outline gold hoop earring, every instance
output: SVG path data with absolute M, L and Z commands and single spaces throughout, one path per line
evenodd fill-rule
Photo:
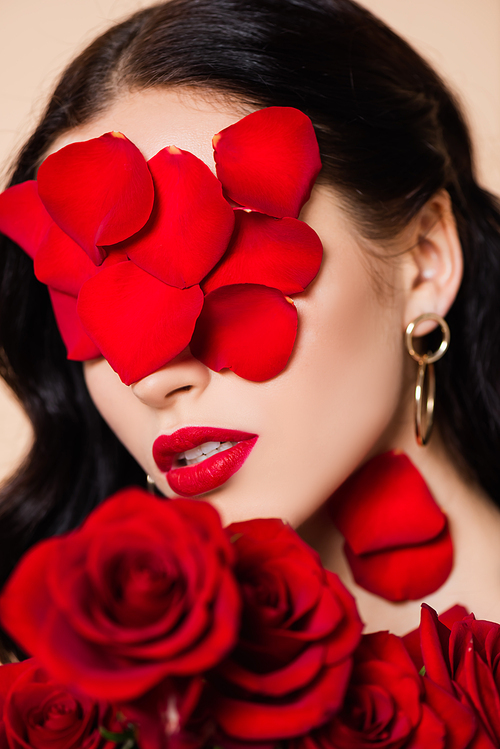
M 146 477 L 147 485 L 147 489 L 150 494 L 155 495 L 156 495 L 156 485 L 154 479 L 148 474 Z
M 418 364 L 418 369 L 415 390 L 415 420 L 416 440 L 419 445 L 424 446 L 428 443 L 432 431 L 435 400 L 435 376 L 433 364 L 443 356 L 449 347 L 450 339 L 450 329 L 444 318 L 435 313 L 425 313 L 416 318 L 408 324 L 405 334 L 405 342 L 409 354 Z M 425 320 L 435 320 L 441 328 L 442 336 L 441 344 L 434 352 L 430 351 L 424 354 L 417 353 L 413 345 L 413 334 L 416 327 Z M 424 392 L 427 393 L 424 410 Z

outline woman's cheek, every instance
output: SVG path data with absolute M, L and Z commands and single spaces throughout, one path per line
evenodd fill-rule
M 83 367 L 85 381 L 91 398 L 98 411 L 113 432 L 146 472 L 151 459 L 146 448 L 145 431 L 147 427 L 146 413 L 143 405 L 135 396 L 130 387 L 124 384 L 103 357 L 84 362 Z

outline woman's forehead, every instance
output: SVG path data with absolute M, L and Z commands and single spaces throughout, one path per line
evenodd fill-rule
M 230 102 L 219 94 L 203 91 L 159 87 L 142 91 L 127 92 L 119 96 L 109 108 L 90 121 L 63 134 L 52 146 L 48 155 L 71 143 L 82 141 L 101 136 L 105 132 L 120 131 L 139 148 L 147 161 L 165 146 L 173 145 L 193 153 L 215 171 L 212 144 L 212 139 L 214 135 L 253 111 L 250 106 L 236 101 Z

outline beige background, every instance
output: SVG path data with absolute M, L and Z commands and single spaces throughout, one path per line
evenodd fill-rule
M 464 103 L 476 142 L 479 172 L 484 183 L 491 189 L 500 193 L 500 0 L 364 0 L 364 5 L 384 19 L 423 53 L 449 81 Z M 149 0 L 0 0 L 0 163 L 3 167 L 0 177 L 4 182 L 6 166 L 35 123 L 57 75 L 67 62 L 101 30 L 135 10 L 150 5 Z M 0 381 L 0 480 L 12 470 L 29 445 L 30 433 L 27 421 L 13 398 Z

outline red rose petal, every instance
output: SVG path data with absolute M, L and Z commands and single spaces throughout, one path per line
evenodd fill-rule
M 34 261 L 34 271 L 38 280 L 59 291 L 77 297 L 83 283 L 96 274 L 97 270 L 95 266 L 81 247 L 77 244 L 52 221 L 52 224 L 45 239 L 41 244 Z
M 322 567 L 317 553 L 305 545 L 292 529 L 280 521 L 259 519 L 232 524 L 226 531 L 233 544 L 236 555 L 235 573 L 243 595 L 242 628 L 238 645 L 215 671 L 213 682 L 214 713 L 225 734 L 248 741 L 297 736 L 327 720 L 340 706 L 352 663 L 352 656 L 361 636 L 361 623 L 352 597 L 333 573 L 327 573 Z M 296 617 L 297 607 L 303 616 Z
M 465 617 L 469 615 L 469 611 L 462 605 L 456 604 L 442 613 L 438 617 L 439 621 L 444 624 L 449 630 L 455 622 L 460 621 Z
M 102 354 L 127 385 L 137 381 L 160 368 L 187 347 L 203 303 L 203 293 L 198 286 L 183 290 L 168 286 L 139 268 L 133 262 L 125 261 L 106 267 L 81 287 L 78 303 L 78 313 L 85 329 L 101 350 Z
M 220 259 L 227 247 L 234 225 L 233 211 L 223 196 L 221 184 L 203 162 L 191 153 L 170 146 L 159 152 L 148 163 L 154 181 L 155 201 L 151 216 L 146 226 L 127 246 L 128 256 L 140 267 L 170 285 L 183 288 L 199 283 Z
M 328 576 L 329 582 L 344 610 L 344 615 L 342 620 L 337 627 L 328 645 L 327 654 L 327 662 L 330 663 L 340 659 L 345 653 L 350 653 L 354 651 L 359 641 L 363 627 L 364 626 L 358 613 L 355 599 L 335 574 L 328 571 L 325 571 Z
M 120 730 L 120 725 L 112 719 L 112 713 L 109 707 L 103 703 L 99 704 L 82 694 L 72 694 L 62 685 L 57 683 L 40 667 L 35 659 L 29 659 L 23 663 L 7 664 L 0 671 L 6 670 L 17 675 L 9 694 L 6 695 L 5 704 L 0 706 L 0 746 L 4 749 L 11 747 L 18 749 L 30 747 L 60 749 L 67 749 L 71 747 L 84 746 L 88 749 L 107 746 L 103 741 L 97 729 L 98 725 L 103 725 L 110 730 L 115 729 Z M 5 740 L 1 735 L 2 729 L 5 733 Z
M 425 690 L 425 701 L 436 715 L 442 720 L 446 728 L 446 741 L 444 745 L 448 749 L 462 749 L 469 747 L 476 730 L 476 722 L 473 711 L 467 706 L 462 704 L 447 691 L 443 689 L 429 678 L 424 678 L 423 682 Z M 426 746 L 425 741 L 421 745 Z
M 235 643 L 235 621 L 239 616 L 240 600 L 232 579 L 225 577 L 221 581 L 217 598 L 212 610 L 213 619 L 212 626 L 202 633 L 203 647 L 196 652 L 187 650 L 176 658 L 172 658 L 172 665 L 169 673 L 180 675 L 195 675 L 211 668 L 222 660 Z M 191 643 L 187 643 L 188 648 Z
M 129 583 L 118 573 L 110 579 L 102 574 L 102 569 L 108 569 L 109 563 L 129 543 L 134 550 L 132 556 L 141 561 L 141 570 L 146 570 L 150 550 L 166 542 L 160 531 L 148 535 L 135 519 L 135 528 L 128 522 L 122 523 L 118 518 L 115 522 L 115 535 L 110 539 L 92 539 L 86 534 L 62 542 L 54 554 L 54 560 L 47 574 L 47 585 L 54 603 L 67 619 L 73 629 L 82 637 L 105 646 L 112 642 L 115 654 L 121 652 L 136 640 L 139 630 L 146 639 L 151 641 L 167 628 L 175 627 L 179 615 L 174 611 L 174 616 L 162 615 L 161 592 L 150 590 L 150 605 L 129 607 Z M 67 566 L 68 571 L 61 580 L 59 573 L 61 564 Z M 130 570 L 130 556 L 120 569 Z M 124 590 L 123 596 L 115 599 L 114 590 Z M 96 547 L 109 551 L 108 555 L 96 553 Z M 80 603 L 88 598 L 88 602 L 82 610 Z M 161 554 L 154 557 L 159 564 L 162 560 Z M 88 592 L 92 586 L 92 595 Z
M 19 245 L 33 260 L 41 243 L 53 222 L 46 210 L 38 195 L 37 181 L 31 180 L 15 185 L 9 188 L 0 195 L 0 231 Z
M 213 143 L 218 176 L 228 197 L 241 205 L 275 217 L 297 217 L 302 207 L 308 200 L 314 183 L 321 168 L 321 163 L 317 141 L 310 119 L 297 109 L 284 107 L 270 107 L 252 113 L 214 136 Z
M 422 476 L 404 453 L 392 451 L 378 455 L 372 459 L 348 479 L 332 496 L 330 506 L 334 521 L 355 554 L 362 554 L 405 545 L 414 545 L 434 538 L 444 529 L 446 517 L 434 500 Z M 364 523 L 358 522 L 361 516 Z
M 449 643 L 449 655 L 453 679 L 460 686 L 467 697 L 468 702 L 474 706 L 486 731 L 494 742 L 500 736 L 500 697 L 497 683 L 498 679 L 497 674 L 500 647 L 500 625 L 487 621 L 476 621 L 473 615 L 469 615 L 463 620 L 453 625 Z
M 347 659 L 335 667 L 324 670 L 319 678 L 306 689 L 294 694 L 288 701 L 276 705 L 235 699 L 219 695 L 214 699 L 213 712 L 222 730 L 230 736 L 246 741 L 289 738 L 305 733 L 327 721 L 341 706 L 351 669 L 351 660 Z
M 79 317 L 77 313 L 77 300 L 74 296 L 49 288 L 49 292 L 54 313 L 60 334 L 66 347 L 68 360 L 84 361 L 100 357 L 101 353 L 95 344 L 88 336 L 83 328 Z
M 391 601 L 416 600 L 436 591 L 446 580 L 451 572 L 453 561 L 453 545 L 447 526 L 436 538 L 417 546 L 409 546 L 361 555 L 356 554 L 346 541 L 344 550 L 356 583 L 367 590 Z
M 285 367 L 293 349 L 297 326 L 297 313 L 294 305 L 288 302 L 280 291 L 263 286 L 241 284 L 219 288 L 207 295 L 203 309 L 196 326 L 191 345 L 192 354 L 215 372 L 227 368 L 245 379 L 258 382 L 277 376 Z
M 0 718 L 3 714 L 5 698 L 16 680 L 26 671 L 33 667 L 33 659 L 28 659 L 22 662 L 8 663 L 1 664 L 0 673 Z
M 418 671 L 420 671 L 423 665 L 422 651 L 421 646 L 421 630 L 420 627 L 411 631 L 402 637 L 403 642 L 413 661 Z M 460 605 L 456 605 L 440 614 L 438 618 L 441 623 L 450 630 L 453 623 L 461 620 L 468 615 L 467 609 Z
M 213 636 L 205 633 L 204 646 L 213 666 L 216 649 L 214 642 L 223 640 L 226 644 L 234 639 L 234 619 L 240 603 L 234 601 L 234 584 L 226 590 L 218 605 L 219 611 L 210 611 L 214 588 L 227 588 L 227 582 L 220 581 L 218 565 L 210 551 L 210 543 L 200 549 L 200 540 L 220 539 L 228 562 L 232 559 L 232 549 L 225 539 L 217 512 L 206 503 L 191 508 L 189 504 L 161 505 L 136 487 L 121 491 L 116 499 L 104 503 L 90 515 L 79 533 L 62 539 L 53 554 L 53 563 L 45 578 L 55 604 L 79 634 L 95 643 L 108 644 L 112 641 L 115 655 L 133 649 L 134 658 L 161 659 L 168 657 L 176 663 L 176 668 L 187 668 L 187 660 L 192 654 L 185 651 L 186 641 L 196 642 L 208 624 L 217 621 Z M 154 567 L 172 571 L 170 604 L 157 589 L 151 600 L 154 610 L 152 619 L 133 626 L 130 622 L 124 628 L 124 617 L 128 586 L 104 577 L 101 571 L 113 568 L 112 560 L 122 555 L 123 549 L 128 547 L 143 559 L 140 568 L 149 566 L 144 560 L 154 549 Z M 171 602 L 180 591 L 175 580 L 182 579 L 181 588 L 197 589 L 201 569 L 203 569 L 204 585 L 185 612 L 183 604 L 179 609 Z M 92 600 L 85 605 L 83 617 L 80 602 L 88 598 L 88 583 L 93 587 Z M 146 610 L 142 604 L 139 608 L 134 604 L 133 617 L 142 616 Z M 184 566 L 176 573 L 176 559 L 187 558 Z M 198 559 L 199 565 L 188 566 L 188 560 Z M 106 525 L 112 530 L 112 534 L 100 532 Z M 169 638 L 157 640 L 167 631 L 171 632 Z M 61 579 L 60 570 L 65 566 L 69 569 Z M 117 588 L 123 593 L 115 600 L 114 593 Z M 185 539 L 186 527 L 190 528 L 190 539 Z M 177 628 L 179 616 L 183 619 L 182 627 Z M 155 609 L 158 602 L 163 613 Z
M 302 292 L 317 274 L 321 263 L 323 250 L 320 239 L 311 227 L 304 222 L 291 218 L 275 219 L 261 214 L 235 210 L 235 229 L 230 245 L 221 262 L 202 284 L 204 292 L 208 293 L 221 286 L 243 283 L 259 284 L 279 289 L 285 294 L 293 294 Z
M 250 692 L 273 697 L 287 696 L 294 691 L 309 686 L 323 669 L 326 649 L 323 643 L 314 643 L 307 648 L 295 659 L 283 667 L 268 672 L 262 673 L 249 670 L 236 661 L 229 659 L 217 670 L 219 674 L 237 688 L 242 688 Z
M 114 244 L 126 239 L 143 227 L 150 215 L 154 198 L 153 182 L 145 160 L 135 145 L 119 133 L 107 133 L 99 138 L 70 144 L 48 157 L 41 165 L 38 174 L 38 187 L 41 200 L 56 223 L 76 242 L 83 248 L 97 266 L 101 263 L 106 253 L 102 246 Z
M 449 655 L 449 647 L 450 631 L 444 624 L 440 622 L 436 611 L 424 603 L 421 609 L 421 620 L 419 629 L 423 661 L 426 669 L 426 675 L 442 688 L 452 694 L 454 693 L 450 672 Z
M 296 565 L 290 564 L 288 568 L 289 572 L 287 583 L 287 587 L 289 602 L 285 599 L 284 603 L 294 607 L 283 623 L 287 628 L 284 633 L 297 639 L 312 640 L 328 636 L 340 623 L 345 615 L 345 608 L 339 605 L 338 592 L 335 588 L 335 574 L 328 578 L 326 574 L 321 574 L 318 569 L 313 573 L 308 569 L 300 568 Z M 294 631 L 293 624 L 300 619 L 300 614 L 308 616 L 307 632 Z M 306 586 L 310 587 L 314 593 L 314 600 L 305 600 L 309 606 L 309 610 L 303 608 L 305 596 L 301 594 L 301 589 Z M 327 593 L 327 587 L 332 587 Z M 331 583 L 327 586 L 327 580 Z M 340 649 L 342 645 L 339 641 Z
M 422 707 L 422 714 L 421 719 L 413 735 L 407 745 L 408 749 L 441 749 L 448 746 L 446 729 L 441 720 L 424 704 Z
M 47 623 L 42 640 L 36 651 L 41 661 L 49 667 L 52 674 L 59 680 L 75 687 L 74 680 L 78 673 L 78 687 L 97 699 L 116 701 L 129 700 L 139 697 L 157 684 L 164 677 L 170 674 L 169 664 L 144 661 L 135 664 L 129 660 L 122 664 L 120 670 L 120 678 L 117 678 L 117 664 L 112 656 L 107 661 L 104 652 L 95 647 L 91 641 L 81 638 L 53 606 L 47 613 Z M 61 644 L 59 653 L 50 644 L 58 640 Z
M 45 582 L 45 571 L 50 561 L 54 546 L 58 540 L 54 538 L 41 541 L 36 547 L 36 558 L 31 554 L 25 555 L 13 574 L 2 589 L 0 596 L 0 618 L 3 628 L 22 645 L 25 652 L 29 653 L 33 651 L 44 628 L 40 623 L 45 623 L 45 615 L 51 605 L 50 599 L 47 594 Z M 24 615 L 25 607 L 29 601 L 30 616 Z
M 461 686 L 476 709 L 487 732 L 492 740 L 498 740 L 500 736 L 500 699 L 497 686 L 492 667 L 496 669 L 496 665 L 485 663 L 475 650 L 473 637 L 471 635 L 468 648 L 464 648 L 461 661 L 456 668 L 455 679 Z

